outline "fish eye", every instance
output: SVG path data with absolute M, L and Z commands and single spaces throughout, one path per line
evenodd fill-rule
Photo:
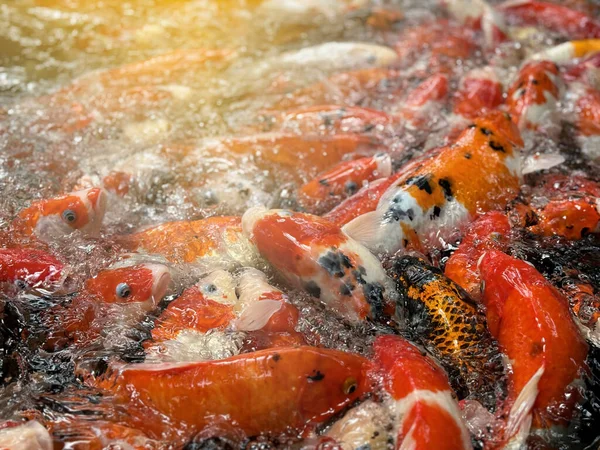
M 358 386 L 357 380 L 353 377 L 348 377 L 344 382 L 343 386 L 343 390 L 344 394 L 349 395 L 353 393 L 357 390 Z
M 124 283 L 121 283 L 117 285 L 116 290 L 116 295 L 120 298 L 126 298 L 130 296 L 131 294 L 131 290 L 128 284 Z
M 73 210 L 67 209 L 62 214 L 62 218 L 68 223 L 74 223 L 77 219 L 77 215 Z

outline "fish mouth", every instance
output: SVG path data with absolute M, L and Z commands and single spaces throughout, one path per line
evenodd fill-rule
M 87 197 L 91 204 L 97 221 L 102 221 L 106 208 L 107 202 L 107 195 L 103 188 L 92 188 L 87 191 Z
M 151 271 L 153 276 L 152 295 L 152 301 L 154 305 L 158 304 L 166 294 L 172 281 L 172 278 L 169 270 L 166 266 L 158 264 L 146 264 L 145 267 Z
M 242 217 L 242 227 L 243 231 L 246 236 L 251 238 L 253 234 L 254 227 L 258 220 L 262 218 L 268 210 L 265 206 L 257 206 L 251 208 L 246 211 Z

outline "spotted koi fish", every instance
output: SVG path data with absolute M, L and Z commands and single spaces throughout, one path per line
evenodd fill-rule
M 375 367 L 382 378 L 384 391 L 392 397 L 385 403 L 394 417 L 394 449 L 410 448 L 417 450 L 436 449 L 455 450 L 472 448 L 469 434 L 461 418 L 460 410 L 444 371 L 412 344 L 400 337 L 388 335 L 377 337 L 373 345 Z
M 99 234 L 106 206 L 106 195 L 102 189 L 94 188 L 79 191 L 49 199 L 41 200 L 33 203 L 27 208 L 21 211 L 15 221 L 15 228 L 18 233 L 28 236 L 34 235 L 43 240 L 48 240 L 54 237 L 65 236 L 77 230 L 87 236 L 95 236 Z
M 559 425 L 566 425 L 571 419 L 578 396 L 575 384 L 584 371 L 584 363 L 587 353 L 587 346 L 570 315 L 567 300 L 555 290 L 543 276 L 532 266 L 496 250 L 490 250 L 481 258 L 480 271 L 484 284 L 483 301 L 486 306 L 489 330 L 498 340 L 501 349 L 509 358 L 511 367 L 508 400 L 507 404 L 510 408 L 504 438 L 510 440 L 523 431 L 527 434 L 530 424 L 535 428 L 548 428 Z
M 301 187 L 297 192 L 298 201 L 303 208 L 315 214 L 325 212 L 343 199 L 356 193 L 363 184 L 380 178 L 389 177 L 392 171 L 391 157 L 387 154 L 381 153 L 374 156 L 340 163 L 315 178 Z
M 174 364 L 137 364 L 112 367 L 112 373 L 101 379 L 87 381 L 114 394 L 116 401 L 127 407 L 127 424 L 155 439 L 170 439 L 176 442 L 184 442 L 199 434 L 216 433 L 220 436 L 241 431 L 245 436 L 254 436 L 265 433 L 280 433 L 292 430 L 302 432 L 324 422 L 370 390 L 368 371 L 370 364 L 368 360 L 360 356 L 335 350 L 303 346 L 259 351 L 221 360 Z
M 375 210 L 358 217 L 343 227 L 344 232 L 374 252 L 391 254 L 410 245 L 415 248 L 438 248 L 477 215 L 487 211 L 502 208 L 517 195 L 520 184 L 520 162 L 519 147 L 522 143 L 519 133 L 508 115 L 495 111 L 474 120 L 473 124 L 466 128 L 453 145 L 441 148 L 434 156 L 417 165 L 383 194 Z
M 49 330 L 48 347 L 61 346 L 65 340 L 70 340 L 77 344 L 86 345 L 103 336 L 111 340 L 119 327 L 127 327 L 136 322 L 148 312 L 154 309 L 166 293 L 171 282 L 171 276 L 167 267 L 159 264 L 141 264 L 134 266 L 106 269 L 87 281 L 82 292 L 67 306 L 60 306 L 51 310 L 46 320 Z
M 485 315 L 460 287 L 442 274 L 440 270 L 413 256 L 402 256 L 394 261 L 392 267 L 388 272 L 396 284 L 400 300 L 399 314 L 405 314 L 399 318 L 399 324 L 415 334 L 415 338 L 434 354 L 442 363 L 456 384 L 455 388 L 461 398 L 468 397 L 476 399 L 489 409 L 494 409 L 502 396 L 505 377 L 501 357 L 497 344 L 487 330 Z
M 40 250 L 24 248 L 13 248 L 9 249 L 0 249 L 0 283 L 14 283 L 19 289 L 44 287 L 59 287 L 63 278 L 64 264 L 52 255 Z
M 506 244 L 505 239 L 511 229 L 509 219 L 505 214 L 498 212 L 490 212 L 483 215 L 471 224 L 459 246 L 445 264 L 444 275 L 457 284 L 468 293 L 471 299 L 481 302 L 481 292 L 482 286 L 480 274 L 477 266 L 480 259 L 489 249 L 503 250 Z
M 558 68 L 554 63 L 547 61 L 535 61 L 525 64 L 520 70 L 517 78 L 508 90 L 506 103 L 508 110 L 521 130 L 529 129 L 534 131 L 551 120 L 556 113 L 556 105 L 562 94 L 563 87 Z
M 244 231 L 256 246 L 258 250 L 292 285 L 305 290 L 348 320 L 355 322 L 368 318 L 377 320 L 383 316 L 385 310 L 391 306 L 388 300 L 394 296 L 393 284 L 387 277 L 379 261 L 365 248 L 344 234 L 338 226 L 317 216 L 281 210 L 267 210 L 260 208 L 252 208 L 244 214 L 242 221 Z
M 215 268 L 215 264 L 228 266 L 237 264 L 246 265 L 251 265 L 257 255 L 252 245 L 242 232 L 241 218 L 233 216 L 223 216 L 210 218 L 197 221 L 181 221 L 165 223 L 121 238 L 122 244 L 131 251 L 143 251 L 149 253 L 162 255 L 171 262 L 180 262 L 201 264 Z

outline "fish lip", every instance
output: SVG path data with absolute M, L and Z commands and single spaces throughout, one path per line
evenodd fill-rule
M 158 264 L 145 264 L 144 266 L 152 272 L 153 278 L 152 292 L 152 296 L 151 300 L 154 305 L 158 304 L 166 294 L 168 290 L 172 280 L 172 278 L 169 270 L 166 266 Z
M 243 214 L 242 219 L 242 229 L 245 235 L 251 238 L 253 235 L 253 231 L 256 224 L 265 214 L 269 210 L 263 206 L 256 206 L 249 209 Z

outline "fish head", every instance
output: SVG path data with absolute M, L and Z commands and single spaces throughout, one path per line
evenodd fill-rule
M 507 113 L 496 110 L 490 111 L 480 117 L 475 119 L 474 122 L 477 126 L 487 128 L 493 131 L 495 135 L 513 146 L 522 147 L 524 144 L 518 126 L 513 121 L 510 115 Z
M 369 371 L 371 367 L 370 361 L 359 355 L 333 350 L 324 352 L 320 349 L 305 348 L 307 352 L 320 352 L 317 358 L 311 359 L 313 364 L 307 366 L 300 376 L 304 377 L 303 386 L 300 393 L 299 412 L 309 423 L 314 422 L 322 423 L 327 417 L 342 410 L 369 392 L 371 388 L 371 381 L 369 377 Z
M 77 230 L 87 236 L 98 236 L 106 208 L 106 195 L 103 189 L 97 188 L 92 188 L 59 196 L 52 199 L 47 199 L 36 202 L 18 215 L 22 225 L 28 234 L 34 234 L 43 239 L 51 239 L 55 237 L 68 235 Z
M 113 304 L 118 303 L 149 303 L 154 308 L 164 296 L 171 282 L 171 276 L 169 270 L 166 266 L 158 264 L 140 264 L 132 266 L 103 270 L 94 277 L 86 282 L 85 293 L 99 299 L 104 302 Z
M 42 286 L 59 284 L 62 278 L 64 266 L 57 258 L 45 252 L 39 250 L 24 248 L 13 248 L 11 249 L 0 249 L 0 282 L 6 282 L 13 283 L 19 288 L 34 288 Z

